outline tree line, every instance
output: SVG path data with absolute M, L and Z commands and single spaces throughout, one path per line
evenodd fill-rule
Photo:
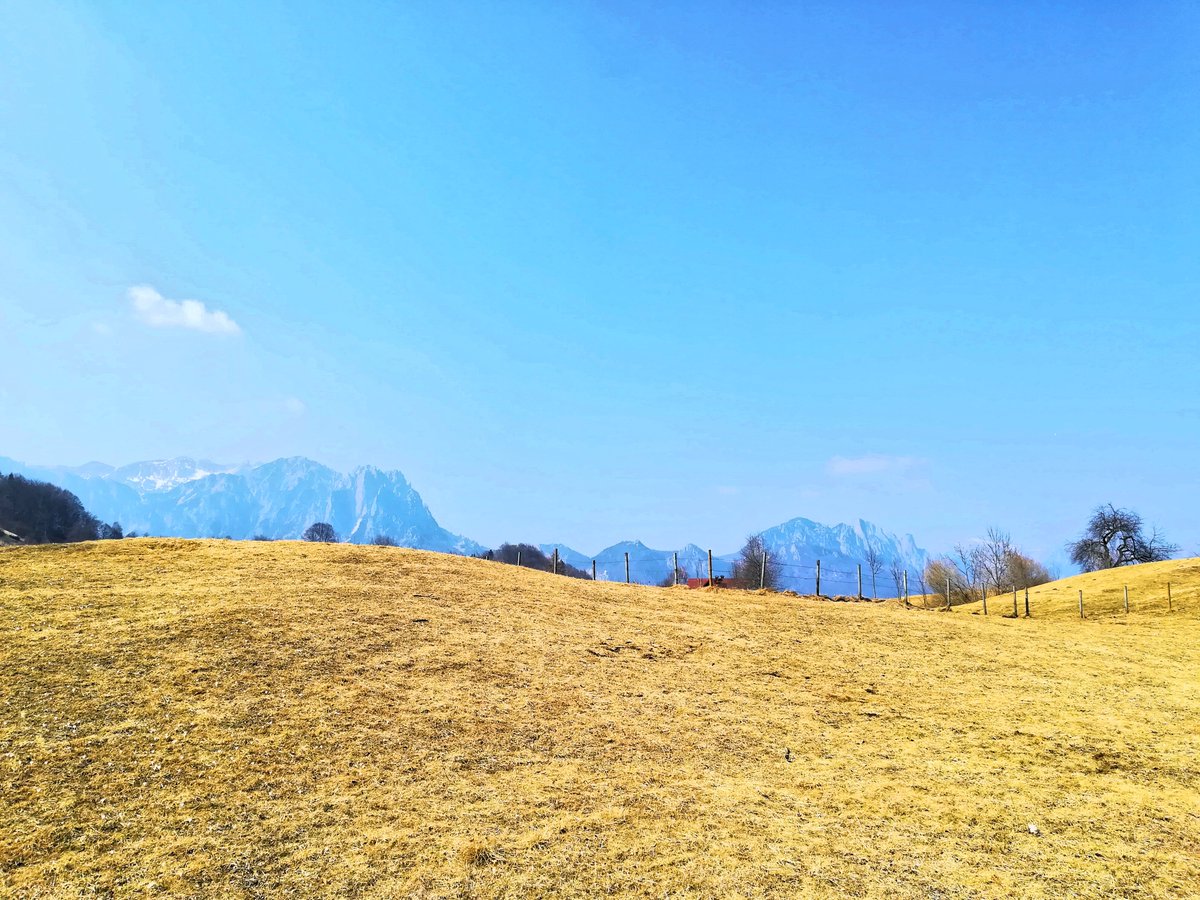
M 541 571 L 553 571 L 568 577 L 591 580 L 591 573 L 570 565 L 559 558 L 556 565 L 553 557 L 545 554 L 539 547 L 526 543 L 513 544 L 506 542 L 495 549 L 476 554 L 477 558 L 482 558 Z
M 104 523 L 88 512 L 75 494 L 57 486 L 11 473 L 0 477 L 0 528 L 14 536 L 13 540 L 29 544 L 64 543 L 102 539 L 118 539 L 125 536 L 120 523 Z
M 1014 544 L 1009 533 L 996 528 L 989 528 L 986 539 L 969 545 L 957 544 L 952 552 L 929 561 L 919 578 L 921 594 L 933 593 L 948 597 L 950 604 L 964 603 L 979 600 L 985 595 L 992 596 L 1015 587 L 1024 588 L 1046 583 L 1054 579 L 1046 566 L 1020 551 Z

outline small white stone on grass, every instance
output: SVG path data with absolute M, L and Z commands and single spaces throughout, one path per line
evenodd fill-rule
M 1028 832 L 1032 835 L 1040 835 L 1040 830 L 1038 826 L 1034 823 L 1028 823 Z

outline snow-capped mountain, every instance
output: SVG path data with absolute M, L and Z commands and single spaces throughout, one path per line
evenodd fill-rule
M 168 490 L 179 485 L 215 474 L 226 474 L 238 471 L 239 467 L 219 464 L 204 460 L 196 460 L 186 457 L 172 459 L 138 462 L 115 469 L 98 476 L 128 485 L 142 492 Z M 103 465 L 92 463 L 93 467 Z
M 304 458 L 282 459 L 260 465 L 227 465 L 185 458 L 136 463 L 118 468 L 94 462 L 77 467 L 36 467 L 0 457 L 0 472 L 14 472 L 58 485 L 76 494 L 90 512 L 106 522 L 119 521 L 126 530 L 165 536 L 188 537 L 228 536 L 242 540 L 258 535 L 281 539 L 298 538 L 309 525 L 318 521 L 329 522 L 343 540 L 365 544 L 380 535 L 388 535 L 400 545 L 458 553 L 476 553 L 484 549 L 478 543 L 442 529 L 402 473 L 363 465 L 346 475 Z

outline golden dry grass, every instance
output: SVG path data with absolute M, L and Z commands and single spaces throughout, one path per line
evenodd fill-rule
M 1060 620 L 1079 618 L 1079 590 L 1083 591 L 1085 617 L 1102 618 L 1125 615 L 1124 588 L 1129 588 L 1129 607 L 1131 615 L 1156 618 L 1168 615 L 1195 616 L 1200 613 L 1200 557 L 1124 567 L 1079 575 L 1030 588 L 1030 611 L 1033 616 Z M 1007 594 L 988 600 L 988 615 L 1012 611 L 1012 594 Z M 1018 592 L 1018 613 L 1024 616 L 1024 590 Z M 983 604 L 975 603 L 962 607 L 973 612 L 980 612 Z M 1168 583 L 1171 597 L 1168 605 Z
M 130 540 L 0 551 L 0 893 L 21 897 L 130 896 L 562 897 L 606 895 L 692 897 L 1181 897 L 1200 894 L 1200 621 L 1191 613 L 1082 621 L 905 610 L 896 604 L 835 604 L 778 595 L 585 583 L 481 561 L 397 549 L 332 545 Z

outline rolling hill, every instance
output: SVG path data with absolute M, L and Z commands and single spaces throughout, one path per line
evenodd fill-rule
M 1033 618 L 1079 619 L 1079 592 L 1083 591 L 1084 613 L 1087 618 L 1104 618 L 1125 615 L 1125 587 L 1129 592 L 1129 613 L 1135 616 L 1161 617 L 1170 611 L 1194 615 L 1200 611 L 1200 558 L 1188 558 L 1111 569 L 1073 576 L 1029 589 L 1030 611 Z M 1012 613 L 1012 598 L 1010 594 L 988 600 L 989 615 Z M 963 604 L 962 609 L 973 612 L 982 612 L 982 603 Z M 1018 614 L 1024 616 L 1024 590 L 1018 592 Z M 1168 604 L 1168 585 L 1170 585 L 1170 604 Z
M 385 547 L 141 539 L 0 550 L 0 895 L 29 897 L 128 896 L 580 897 L 600 895 L 674 897 L 1179 897 L 1200 894 L 1200 622 L 1194 605 L 1168 616 L 1013 619 L 906 609 L 895 603 L 834 603 L 774 594 L 668 589 L 579 581 L 476 559 Z

